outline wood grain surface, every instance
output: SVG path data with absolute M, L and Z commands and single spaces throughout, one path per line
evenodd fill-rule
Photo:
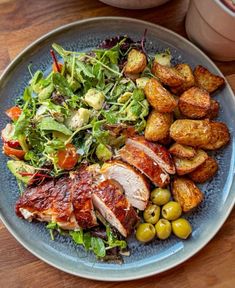
M 235 288 L 235 211 L 234 209 L 223 227 L 210 243 L 192 258 L 176 268 L 162 274 L 140 280 L 118 283 L 112 282 L 108 283 L 88 280 L 66 274 L 50 266 L 39 260 L 22 247 L 10 234 L 0 221 L 0 288 L 36 288 L 41 287 L 50 288 L 54 287 L 61 288 L 77 287 L 82 288 L 106 288 L 117 287 L 134 288 L 139 287 L 170 288 L 192 288 L 196 287 Z M 167 4 L 157 8 L 139 11 L 124 10 L 108 6 L 96 0 L 0 0 L 0 73 L 19 52 L 34 40 L 45 33 L 61 25 L 84 18 L 100 16 L 125 16 L 150 21 L 173 30 L 185 37 L 184 20 L 189 0 L 174 0 Z M 225 75 L 235 90 L 235 61 L 231 62 L 215 62 Z

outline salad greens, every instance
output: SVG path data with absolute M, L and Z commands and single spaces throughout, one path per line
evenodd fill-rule
M 137 132 L 142 132 L 146 124 L 145 118 L 149 112 L 149 106 L 142 89 L 137 87 L 136 83 L 124 75 L 120 64 L 125 58 L 128 51 L 123 52 L 122 48 L 127 38 L 123 39 L 110 49 L 97 49 L 87 52 L 80 52 L 68 51 L 57 44 L 51 45 L 61 58 L 61 72 L 53 71 L 47 75 L 39 70 L 35 72 L 24 92 L 22 100 L 19 101 L 22 112 L 18 120 L 13 123 L 14 129 L 14 138 L 18 139 L 23 149 L 26 153 L 24 159 L 28 164 L 38 168 L 51 167 L 48 173 L 53 176 L 57 176 L 64 172 L 58 165 L 58 151 L 65 148 L 67 144 L 73 144 L 80 156 L 78 162 L 87 161 L 92 162 L 103 161 L 110 158 L 114 150 L 120 147 L 125 141 L 124 136 L 115 135 L 106 127 L 114 125 L 121 125 L 132 126 Z
M 17 99 L 16 103 L 19 114 L 8 127 L 9 132 L 7 138 L 11 141 L 11 145 L 18 145 L 16 159 L 8 161 L 8 168 L 16 177 L 22 192 L 22 185 L 29 185 L 33 183 L 32 179 L 39 181 L 49 178 L 56 177 L 74 168 L 83 162 L 98 163 L 111 159 L 117 149 L 124 145 L 128 129 L 141 133 L 145 130 L 146 123 L 145 119 L 149 112 L 149 105 L 144 93 L 143 88 L 151 73 L 148 66 L 136 82 L 124 74 L 124 64 L 131 47 L 141 48 L 142 43 L 134 43 L 130 38 L 120 37 L 118 42 L 114 39 L 107 40 L 100 48 L 87 52 L 69 51 L 57 44 L 51 45 L 60 57 L 60 64 L 56 60 L 53 50 L 51 54 L 56 61 L 49 74 L 39 70 L 32 73 L 32 65 L 28 68 L 32 77 L 21 98 Z M 127 247 L 126 241 L 118 239 L 116 234 L 107 222 L 101 221 L 105 228 L 105 236 L 101 237 L 95 235 L 90 231 L 77 230 L 68 232 L 61 229 L 57 223 L 51 222 L 46 226 L 54 240 L 53 230 L 72 238 L 75 243 L 84 246 L 86 250 L 93 251 L 96 256 L 100 258 L 106 257 L 109 251 L 115 248 L 122 250 Z M 62 167 L 63 161 L 75 153 L 76 157 L 72 159 L 73 166 Z M 64 154 L 67 148 L 69 155 Z M 69 159 L 69 165 L 71 165 L 71 159 Z

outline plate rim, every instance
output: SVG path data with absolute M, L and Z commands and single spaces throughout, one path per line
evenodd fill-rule
M 189 259 L 195 255 L 207 245 L 211 241 L 221 228 L 229 216 L 234 206 L 235 202 L 235 195 L 226 212 L 216 228 L 206 239 L 203 243 L 196 248 L 191 251 L 187 256 L 177 261 L 173 264 L 162 268 L 157 271 L 153 271 L 141 274 L 137 276 L 127 276 L 115 277 L 107 275 L 98 276 L 100 275 L 93 276 L 88 272 L 86 275 L 74 272 L 59 265 L 49 260 L 33 250 L 33 248 L 29 247 L 24 241 L 11 227 L 7 222 L 2 214 L 0 210 L 0 218 L 3 223 L 7 229 L 20 244 L 27 250 L 35 256 L 46 263 L 60 270 L 72 275 L 77 276 L 84 278 L 93 280 L 106 281 L 122 281 L 135 280 L 140 279 L 159 274 L 174 268 L 179 265 L 185 262 Z M 108 16 L 102 16 L 100 17 L 93 17 L 75 21 L 69 23 L 58 27 L 49 31 L 38 38 L 25 47 L 7 66 L 3 71 L 0 77 L 0 87 L 11 70 L 13 70 L 24 55 L 26 55 L 29 50 L 38 44 L 49 38 L 53 35 L 57 33 L 72 27 L 82 24 L 99 21 L 106 20 L 117 20 L 130 21 L 149 26 L 159 30 L 164 31 L 179 39 L 195 49 L 201 55 L 203 56 L 218 73 L 218 75 L 225 77 L 226 86 L 230 93 L 234 94 L 226 78 L 220 70 L 212 60 L 200 49 L 194 44 L 187 39 L 175 32 L 157 24 L 150 22 L 130 17 Z M 232 185 L 235 179 L 234 175 L 235 171 L 235 164 L 231 169 L 233 168 L 233 178 L 231 184 Z

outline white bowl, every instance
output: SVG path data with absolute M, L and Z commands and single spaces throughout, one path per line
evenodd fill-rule
M 222 4 L 220 0 L 191 0 L 189 8 L 186 19 L 186 30 L 187 34 L 191 41 L 195 43 L 205 51 L 208 55 L 214 59 L 222 61 L 230 61 L 235 60 L 235 13 L 228 8 Z
M 163 4 L 169 1 L 170 0 L 99 0 L 102 2 L 106 4 L 120 8 L 129 9 L 145 9 L 155 7 Z

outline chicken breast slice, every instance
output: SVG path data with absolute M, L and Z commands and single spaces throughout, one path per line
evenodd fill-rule
M 170 153 L 169 152 L 165 147 L 159 144 L 148 141 L 142 136 L 134 136 L 136 137 L 128 138 L 126 142 L 126 143 L 135 147 L 142 150 L 144 152 L 152 159 L 164 170 L 168 173 L 171 174 L 175 174 L 176 172 L 175 166 Z
M 121 161 L 111 161 L 104 164 L 101 169 L 101 173 L 103 174 L 106 179 L 113 179 L 119 183 L 120 183 L 124 190 L 125 195 L 132 206 L 140 210 L 144 210 L 146 208 L 150 194 L 149 187 L 147 180 L 144 175 L 139 172 L 129 165 Z
M 30 187 L 25 190 L 24 194 L 20 197 L 15 206 L 16 214 L 20 217 L 22 217 L 29 221 L 36 219 L 40 221 L 51 222 L 56 222 L 60 227 L 64 229 L 73 230 L 79 227 L 74 214 L 70 190 L 70 180 L 66 177 L 62 177 L 56 181 L 52 180 L 48 181 L 41 185 L 36 187 Z
M 88 167 L 81 166 L 78 171 L 74 172 L 70 174 L 71 182 L 71 189 L 72 201 L 75 217 L 79 226 L 84 229 L 87 229 L 98 225 L 96 217 L 92 200 L 92 194 L 96 188 L 96 184 L 93 179 L 93 174 L 86 168 Z
M 136 212 L 122 192 L 119 187 L 114 181 L 110 180 L 105 180 L 98 185 L 97 190 L 93 193 L 92 197 L 93 203 L 96 208 L 109 223 L 114 227 L 125 237 L 131 234 L 132 231 L 137 224 L 139 220 L 139 218 Z
M 155 185 L 161 187 L 161 188 L 166 186 L 169 184 L 170 180 L 169 174 L 167 173 L 142 150 L 132 145 L 128 144 L 127 143 L 124 147 L 119 150 L 119 154 L 123 161 L 127 162 L 128 163 L 136 168 L 141 172 L 147 176 Z

